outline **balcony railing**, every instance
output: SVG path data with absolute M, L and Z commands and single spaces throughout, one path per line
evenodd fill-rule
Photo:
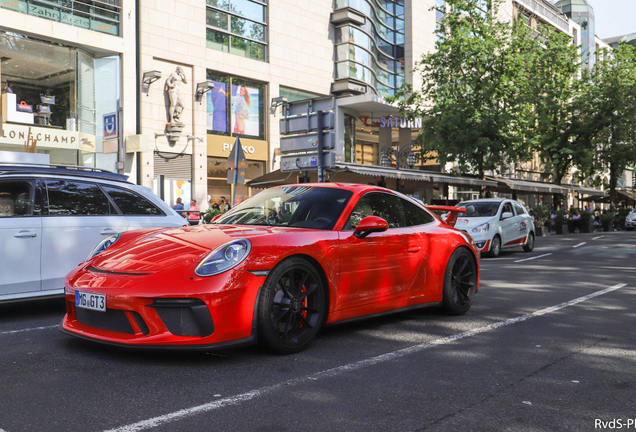
M 11 10 L 83 28 L 118 36 L 120 35 L 121 10 L 118 0 L 106 0 L 102 1 L 92 0 L 5 0 L 0 3 L 0 8 Z
M 569 23 L 566 17 L 553 7 L 546 4 L 540 0 L 513 0 L 524 8 L 540 17 L 548 23 L 569 35 Z

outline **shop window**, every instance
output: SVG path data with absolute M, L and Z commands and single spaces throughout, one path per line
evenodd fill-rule
M 207 0 L 206 20 L 207 30 L 206 36 L 207 42 L 207 47 L 213 49 L 261 61 L 266 61 L 267 36 L 266 5 L 262 1 L 242 0 Z
M 263 140 L 265 133 L 265 85 L 255 81 L 208 72 L 208 81 L 214 82 L 214 87 L 207 95 L 207 133 L 230 136 L 244 136 L 248 138 Z

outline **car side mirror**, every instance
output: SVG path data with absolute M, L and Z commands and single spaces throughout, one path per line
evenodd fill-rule
M 506 219 L 513 217 L 513 213 L 511 212 L 504 212 L 502 215 L 501 219 L 503 220 Z
M 385 232 L 388 228 L 388 223 L 383 219 L 379 217 L 375 216 L 367 216 L 360 221 L 356 227 L 354 231 L 354 236 L 361 239 L 367 236 L 372 233 L 377 232 Z

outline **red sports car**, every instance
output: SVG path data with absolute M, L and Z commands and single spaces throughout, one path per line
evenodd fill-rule
M 379 187 L 353 184 L 322 183 L 276 187 L 262 191 L 216 219 L 212 224 L 178 228 L 128 231 L 106 239 L 65 279 L 67 312 L 59 329 L 71 335 L 100 342 L 130 347 L 196 349 L 213 349 L 258 342 L 280 353 L 295 353 L 307 347 L 323 325 L 441 302 L 449 313 L 459 315 L 468 311 L 478 288 L 479 251 L 470 236 L 452 227 L 453 219 L 463 208 L 449 207 L 437 208 L 452 212 L 446 223 L 420 203 L 396 192 Z

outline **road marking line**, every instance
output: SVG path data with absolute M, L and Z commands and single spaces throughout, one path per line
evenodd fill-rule
M 237 395 L 156 417 L 106 431 L 104 432 L 135 432 L 154 428 L 166 423 L 183 419 L 201 413 L 209 412 L 224 407 L 238 404 L 275 391 L 290 385 L 294 386 L 340 375 L 347 372 L 382 363 L 419 352 L 429 348 L 447 344 L 486 332 L 554 312 L 559 310 L 614 291 L 626 286 L 626 284 L 618 284 L 611 287 L 553 306 L 527 314 L 447 337 L 438 339 L 356 362 L 323 371 L 304 377 L 290 380 Z
M 581 242 L 583 243 L 580 243 L 576 245 L 573 246 L 573 248 L 576 248 L 586 244 L 586 242 Z
M 44 326 L 40 327 L 23 329 L 19 330 L 14 330 L 10 331 L 0 332 L 0 335 L 12 334 L 24 332 L 39 330 L 50 329 L 59 327 L 59 325 L 54 325 L 52 326 Z M 2 432 L 1 429 L 0 432 Z
M 602 236 L 598 236 L 591 239 L 593 240 L 596 240 L 604 237 L 604 235 L 600 235 Z
M 549 253 L 545 254 L 529 258 L 518 260 L 513 262 L 515 262 L 516 263 L 525 261 L 532 260 L 547 256 L 552 255 L 552 253 Z

